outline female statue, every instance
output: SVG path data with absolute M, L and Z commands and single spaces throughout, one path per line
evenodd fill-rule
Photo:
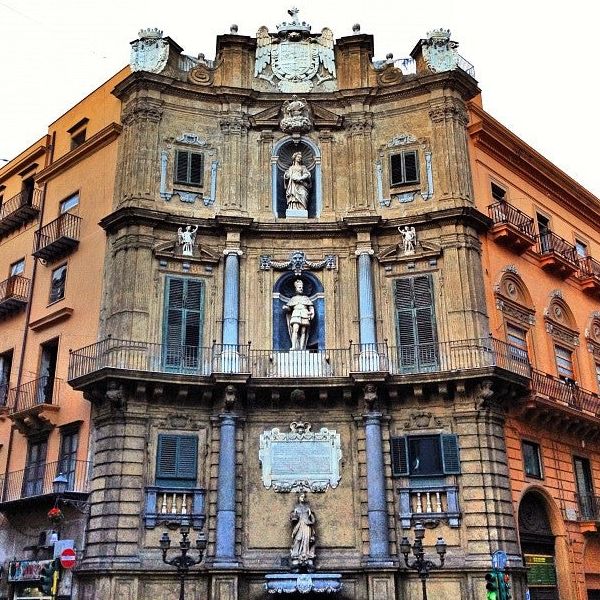
M 314 515 L 306 500 L 305 492 L 299 494 L 298 502 L 290 515 L 290 520 L 295 523 L 292 533 L 293 542 L 290 552 L 293 566 L 298 567 L 303 566 L 312 567 L 315 556 L 315 549 L 314 551 L 315 540 L 314 525 L 316 520 Z
M 292 163 L 283 176 L 286 183 L 286 197 L 288 210 L 297 210 L 308 211 L 308 196 L 311 183 L 311 175 L 307 168 L 302 163 L 302 152 L 295 152 L 292 156 Z

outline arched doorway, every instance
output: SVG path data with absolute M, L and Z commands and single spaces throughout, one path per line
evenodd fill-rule
M 600 600 L 600 540 L 596 539 L 589 539 L 586 544 L 584 552 L 584 567 L 587 596 L 587 600 Z
M 558 585 L 556 573 L 556 565 L 555 536 L 552 530 L 551 523 L 547 508 L 547 502 L 541 494 L 531 491 L 523 496 L 520 504 L 518 522 L 522 556 L 528 570 L 527 575 L 528 586 L 531 600 L 559 600 Z

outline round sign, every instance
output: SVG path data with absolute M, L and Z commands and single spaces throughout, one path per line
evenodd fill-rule
M 61 552 L 60 557 L 60 562 L 62 567 L 66 569 L 73 568 L 76 564 L 76 555 L 75 550 L 70 548 L 66 548 Z

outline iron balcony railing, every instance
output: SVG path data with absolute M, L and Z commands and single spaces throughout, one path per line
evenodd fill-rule
M 9 409 L 11 414 L 27 410 L 40 405 L 58 405 L 63 383 L 61 379 L 48 376 L 44 376 L 13 388 L 9 391 L 8 400 Z
M 535 239 L 534 220 L 530 217 L 509 203 L 504 201 L 500 201 L 488 206 L 488 214 L 494 224 L 504 224 L 511 225 L 522 233 L 528 236 L 533 240 Z
M 544 373 L 535 370 L 532 372 L 531 383 L 532 390 L 536 393 L 580 411 L 584 411 L 600 417 L 600 397 L 595 393 L 582 389 L 574 382 L 566 381 Z
M 578 263 L 578 258 L 575 246 L 565 240 L 552 232 L 546 232 L 538 235 L 538 251 L 540 255 L 556 254 L 577 267 Z
M 79 242 L 81 217 L 68 212 L 61 215 L 56 219 L 43 227 L 35 233 L 34 251 L 32 255 L 46 260 L 55 259 L 63 256 L 72 250 Z
M 579 509 L 578 519 L 584 521 L 600 521 L 600 497 L 590 494 L 576 494 L 576 497 Z
M 36 188 L 32 190 L 24 190 L 2 203 L 0 207 L 0 235 L 8 232 L 26 222 L 34 217 L 39 213 L 41 204 L 41 190 Z
M 27 304 L 29 298 L 31 281 L 27 278 L 17 275 L 13 275 L 0 283 L 0 317 L 20 309 Z
M 525 377 L 530 376 L 530 365 L 526 352 L 503 341 L 487 338 L 395 347 L 390 347 L 385 344 L 352 344 L 349 348 L 299 351 L 254 350 L 248 345 L 239 346 L 215 344 L 211 347 L 175 346 L 109 338 L 71 352 L 68 377 L 71 382 L 105 369 L 137 372 L 191 375 L 208 377 L 216 373 L 243 373 L 255 378 L 285 378 L 312 377 L 325 378 L 348 377 L 350 373 L 382 371 L 397 375 L 443 372 L 498 367 Z
M 579 262 L 580 276 L 583 278 L 594 277 L 600 280 L 600 262 L 589 256 L 579 257 Z
M 9 472 L 0 478 L 0 501 L 4 503 L 33 497 L 54 494 L 53 481 L 60 473 L 67 478 L 67 485 L 66 492 L 89 493 L 89 485 L 90 463 L 86 461 L 74 460 L 69 457 L 62 460 L 49 463 L 43 462 L 32 463 L 22 470 Z

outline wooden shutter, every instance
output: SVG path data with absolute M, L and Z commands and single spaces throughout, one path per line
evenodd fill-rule
M 156 474 L 156 485 L 168 485 L 176 487 L 193 486 L 197 481 L 197 436 L 166 434 L 159 434 L 158 439 Z
M 397 324 L 397 337 L 399 357 L 399 363 L 402 370 L 427 369 L 435 368 L 437 364 L 437 344 L 434 311 L 434 300 L 431 274 L 413 276 L 394 280 L 394 295 Z
M 191 153 L 190 169 L 189 184 L 200 185 L 202 184 L 203 166 L 203 155 L 199 153 Z
M 401 185 L 404 181 L 403 166 L 402 154 L 392 154 L 390 157 L 390 185 L 393 186 Z
M 457 436 L 453 434 L 440 435 L 441 437 L 443 468 L 445 474 L 460 474 L 460 463 L 458 441 Z
M 175 166 L 175 181 L 177 182 L 186 183 L 188 180 L 189 158 L 189 153 L 185 151 L 176 151 Z
M 407 476 L 409 473 L 407 440 L 406 436 L 390 437 L 392 461 L 392 475 L 396 477 L 399 476 Z
M 403 153 L 404 165 L 404 183 L 417 183 L 419 180 L 417 153 L 416 151 L 411 151 Z
M 202 338 L 204 293 L 204 281 L 191 279 L 168 277 L 166 281 L 166 297 L 164 333 L 165 353 L 166 366 L 191 368 L 197 365 L 199 350 Z

